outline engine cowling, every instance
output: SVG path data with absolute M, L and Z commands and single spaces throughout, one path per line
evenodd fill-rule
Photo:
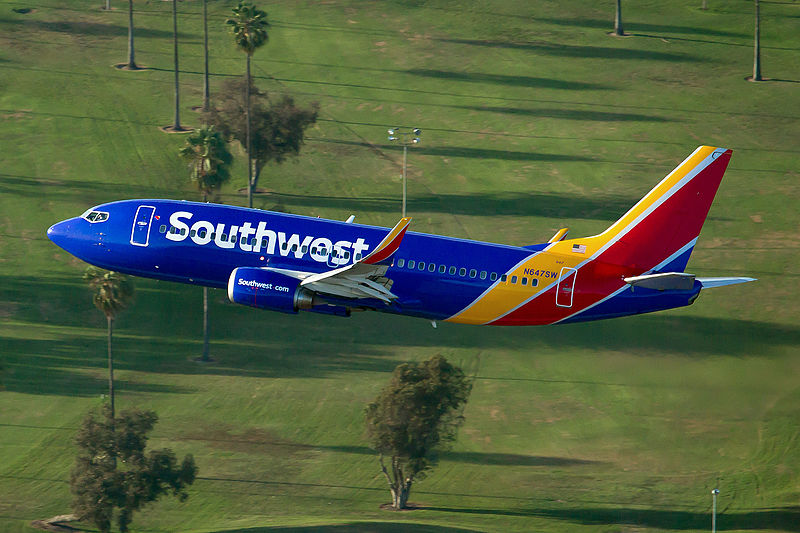
M 313 293 L 304 288 L 300 287 L 300 280 L 272 271 L 248 267 L 238 267 L 231 273 L 228 284 L 228 296 L 232 302 L 252 307 L 294 314 L 298 313 L 298 309 L 310 309 L 313 304 Z

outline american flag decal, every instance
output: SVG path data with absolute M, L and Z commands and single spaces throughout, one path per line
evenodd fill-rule
M 579 253 L 584 254 L 586 251 L 586 246 L 581 244 L 574 244 L 572 247 L 572 252 L 575 253 Z

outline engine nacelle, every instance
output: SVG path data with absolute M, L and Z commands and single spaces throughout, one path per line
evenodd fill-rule
M 228 296 L 232 302 L 257 308 L 296 314 L 299 309 L 310 309 L 313 304 L 313 293 L 304 288 L 300 287 L 300 280 L 272 271 L 248 267 L 241 267 L 235 269 L 231 274 L 228 284 Z

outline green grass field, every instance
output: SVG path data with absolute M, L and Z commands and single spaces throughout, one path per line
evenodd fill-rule
M 133 531 L 260 532 L 434 532 L 483 531 L 608 532 L 710 530 L 711 488 L 719 487 L 719 531 L 800 531 L 800 238 L 800 62 L 800 2 L 762 2 L 763 74 L 772 80 L 754 85 L 743 80 L 752 72 L 753 2 L 710 0 L 708 12 L 696 0 L 624 2 L 626 38 L 610 38 L 614 2 L 282 0 L 264 4 L 272 22 L 269 44 L 253 58 L 259 86 L 321 104 L 321 114 L 298 161 L 265 169 L 256 206 L 342 219 L 354 212 L 360 222 L 390 226 L 399 218 L 401 150 L 386 140 L 387 126 L 422 127 L 422 143 L 409 153 L 409 209 L 414 230 L 521 245 L 542 242 L 566 224 L 575 236 L 602 231 L 701 143 L 730 147 L 734 155 L 688 268 L 699 275 L 752 275 L 759 282 L 706 292 L 691 308 L 611 321 L 545 328 L 478 328 L 372 314 L 341 318 L 261 312 L 229 304 L 223 291 L 212 291 L 212 366 L 192 363 L 201 350 L 201 291 L 195 287 L 138 279 L 136 303 L 116 321 L 117 406 L 151 408 L 161 415 L 151 443 L 194 455 L 201 471 L 186 503 L 167 498 L 134 516 Z M 85 266 L 46 240 L 46 227 L 100 202 L 137 197 L 199 198 L 177 153 L 183 138 L 158 131 L 173 120 L 170 2 L 136 2 L 137 60 L 149 70 L 125 73 L 111 67 L 126 59 L 127 2 L 112 0 L 113 12 L 100 11 L 101 0 L 0 1 L 0 531 L 30 531 L 30 521 L 68 512 L 74 433 L 85 412 L 100 405 L 106 388 L 105 323 L 80 279 Z M 424 508 L 399 514 L 378 509 L 390 499 L 376 459 L 363 438 L 363 410 L 398 363 L 442 354 L 476 377 L 459 440 L 428 478 L 414 486 L 411 500 Z M 201 104 L 202 43 L 200 1 L 180 2 L 182 122 L 199 125 L 191 107 Z M 244 56 L 235 50 L 222 24 L 234 1 L 210 2 L 212 88 L 244 71 Z M 225 203 L 246 204 L 241 152 L 237 150 L 236 177 L 220 197 Z

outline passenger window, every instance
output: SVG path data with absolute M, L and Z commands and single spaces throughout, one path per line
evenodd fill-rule
M 214 232 L 213 231 L 210 235 L 210 239 L 213 240 L 215 240 L 216 236 L 216 233 Z
M 501 277 L 501 281 L 504 282 L 508 281 L 507 280 L 507 275 L 505 274 L 504 273 Z
M 256 242 L 256 239 L 255 238 L 251 238 L 250 240 L 250 244 L 251 246 L 255 246 Z
M 455 275 L 456 273 L 456 268 L 455 266 L 451 266 L 449 269 L 449 274 L 451 275 Z
M 267 245 L 267 241 L 266 239 L 262 239 L 261 243 L 261 247 L 266 247 Z
M 492 272 L 490 276 L 490 280 L 493 281 L 497 280 L 497 273 L 493 272 Z
M 242 236 L 240 240 L 240 243 L 241 245 L 246 244 L 247 240 L 246 237 Z
M 538 278 L 532 278 L 531 282 L 531 286 L 534 287 L 538 286 Z
M 446 271 L 446 265 L 440 265 L 438 270 L 440 271 L 438 272 L 444 274 Z
M 475 269 L 471 269 L 469 273 L 470 278 L 475 278 L 477 275 L 477 270 Z
M 410 269 L 414 269 L 416 262 L 415 264 L 415 260 L 409 260 L 408 263 L 408 268 Z
M 466 274 L 466 268 L 460 268 L 459 271 L 459 275 L 461 276 L 465 276 Z
M 166 225 L 161 225 L 159 229 L 160 233 L 165 233 L 167 228 Z
M 404 267 L 405 263 L 405 260 L 401 258 L 402 259 L 398 259 L 397 264 L 398 268 L 400 268 Z M 357 258 L 361 254 L 357 254 Z
M 431 272 L 435 272 L 436 268 L 436 265 L 433 263 L 429 263 L 428 267 L 428 271 Z
M 420 261 L 418 264 L 418 270 L 425 270 L 425 262 Z
M 312 255 L 316 255 L 317 253 L 317 248 L 312 247 L 311 249 L 311 253 Z
M 204 238 L 206 235 L 206 230 L 200 230 L 198 233 L 198 235 L 199 237 Z
M 512 284 L 516 284 L 517 282 L 517 278 L 518 280 L 517 276 L 512 276 L 511 278 L 511 282 Z
M 284 242 L 281 246 L 282 251 L 287 249 L 287 243 Z
M 191 230 L 190 233 L 190 237 L 194 237 L 196 235 L 196 231 L 195 230 Z
M 303 245 L 300 252 L 304 254 L 308 252 L 308 247 L 307 245 Z
M 349 259 L 350 257 L 350 252 L 348 251 L 344 251 L 343 255 L 345 259 Z
M 521 279 L 521 283 L 523 286 L 527 286 L 528 281 L 527 277 L 522 277 Z
M 182 228 L 180 231 L 181 236 L 182 235 L 186 235 L 186 228 Z
M 296 252 L 298 248 L 298 246 L 297 245 L 293 245 L 291 250 L 294 252 Z
M 481 280 L 485 280 L 487 276 L 487 272 L 485 271 L 481 271 L 480 276 L 480 278 Z
M 362 255 L 363 254 L 360 253 L 356 254 L 355 259 L 357 261 L 361 260 L 362 256 Z
M 223 233 L 220 240 L 222 240 L 224 242 L 228 241 L 228 235 Z

